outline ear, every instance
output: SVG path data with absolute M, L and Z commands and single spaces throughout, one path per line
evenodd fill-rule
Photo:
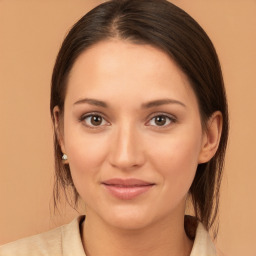
M 222 113 L 219 111 L 215 111 L 212 115 L 207 122 L 207 126 L 203 136 L 201 151 L 199 155 L 198 163 L 205 163 L 209 161 L 215 154 L 218 148 L 220 140 L 222 129 L 222 122 L 223 118 L 222 117 Z
M 58 142 L 61 148 L 62 153 L 65 153 L 65 146 L 63 136 L 63 121 L 61 120 L 60 111 L 59 107 L 57 106 L 56 105 L 53 109 L 54 123 L 55 134 L 56 134 Z

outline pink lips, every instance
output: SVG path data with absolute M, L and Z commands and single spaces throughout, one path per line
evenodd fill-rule
M 114 196 L 120 199 L 126 200 L 130 200 L 146 192 L 152 188 L 155 184 L 140 180 L 136 179 L 112 179 L 102 182 L 102 183 L 109 192 Z

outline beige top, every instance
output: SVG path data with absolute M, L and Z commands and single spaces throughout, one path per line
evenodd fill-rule
M 56 256 L 86 256 L 83 247 L 80 234 L 80 225 L 83 221 L 85 217 L 83 216 L 79 216 L 70 223 L 44 233 L 25 238 L 0 246 L 0 256 L 37 256 L 41 255 Z M 190 256 L 216 256 L 216 250 L 214 245 L 208 233 L 205 229 L 201 223 L 197 227 L 196 234 L 193 247 Z

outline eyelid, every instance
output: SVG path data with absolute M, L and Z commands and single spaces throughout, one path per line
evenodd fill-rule
M 155 125 L 154 127 L 158 128 L 159 129 L 163 128 L 162 129 L 169 127 L 172 124 L 177 122 L 177 119 L 175 115 L 174 117 L 174 115 L 163 112 L 157 112 L 152 114 L 147 118 L 148 120 L 146 123 L 147 126 L 151 126 L 147 124 L 152 120 L 152 119 L 157 117 L 159 116 L 163 116 L 169 118 L 171 122 L 171 124 L 160 126 Z
M 158 116 L 164 116 L 170 119 L 171 123 L 171 124 L 160 126 L 155 125 L 155 128 L 161 128 L 163 129 L 170 126 L 172 124 L 177 122 L 177 118 L 173 114 L 169 114 L 164 112 L 158 112 L 151 114 L 147 119 L 146 126 L 150 126 L 148 123 L 154 118 L 155 118 Z M 107 119 L 103 113 L 96 111 L 92 111 L 94 112 L 89 112 L 85 114 L 82 115 L 79 119 L 80 122 L 83 122 L 86 118 L 95 115 L 97 115 L 103 118 L 107 123 L 106 125 L 92 126 L 84 124 L 87 127 L 93 129 L 99 129 L 105 126 L 107 126 L 111 125 L 109 121 Z
M 110 123 L 107 119 L 103 113 L 96 111 L 92 111 L 94 112 L 89 112 L 85 114 L 82 115 L 79 119 L 80 122 L 83 122 L 86 118 L 96 115 L 96 116 L 100 116 L 103 120 L 107 122 L 107 124 L 105 125 L 93 126 L 85 124 L 84 125 L 89 128 L 92 129 L 99 129 L 105 126 L 109 126 L 110 124 Z

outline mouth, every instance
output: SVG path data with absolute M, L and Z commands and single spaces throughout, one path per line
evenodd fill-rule
M 102 182 L 102 184 L 107 190 L 111 195 L 119 199 L 126 200 L 130 200 L 135 198 L 149 191 L 155 184 L 156 183 L 152 183 L 137 179 L 112 179 Z

